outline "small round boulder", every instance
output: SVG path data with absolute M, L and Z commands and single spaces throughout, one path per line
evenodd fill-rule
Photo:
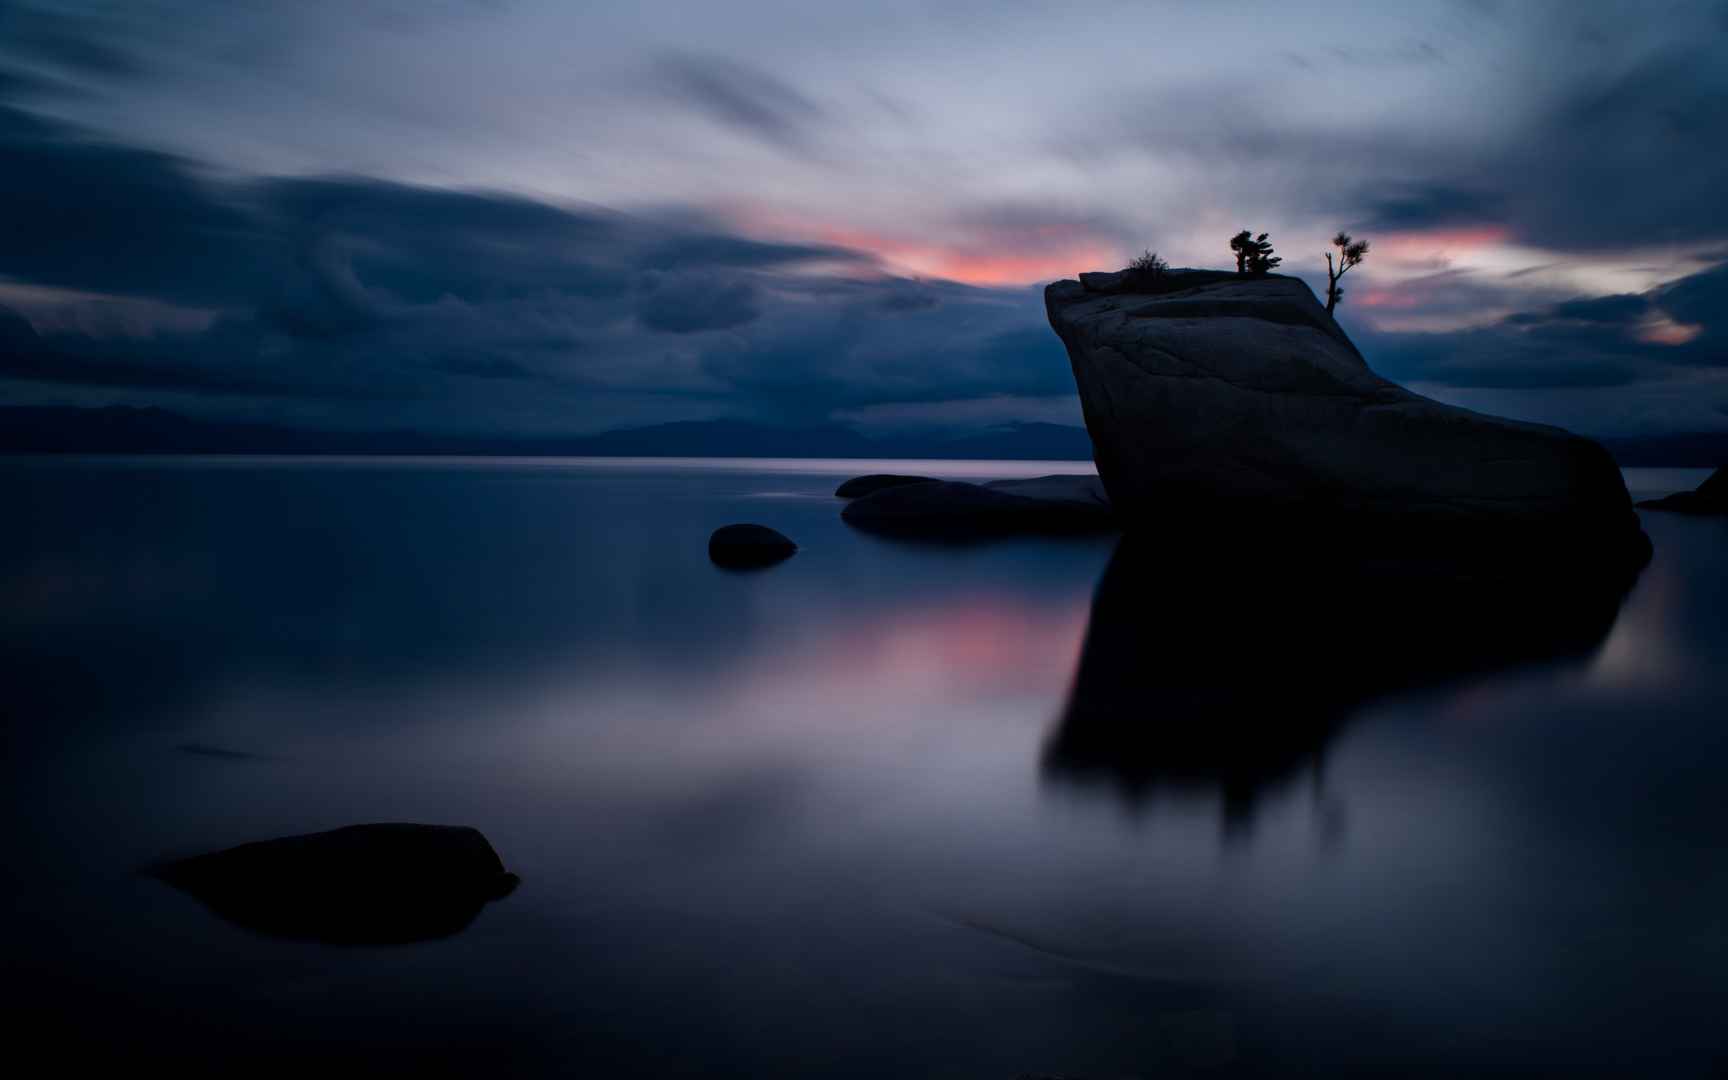
M 780 562 L 796 552 L 797 545 L 776 530 L 759 524 L 730 524 L 714 531 L 709 542 L 709 557 L 714 564 L 728 568 L 751 568 L 764 567 Z

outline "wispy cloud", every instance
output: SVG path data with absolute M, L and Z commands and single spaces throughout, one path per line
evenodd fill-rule
M 815 152 L 826 116 L 823 109 L 793 86 L 766 72 L 723 57 L 692 53 L 674 53 L 663 58 L 658 69 L 669 92 L 683 103 L 733 131 L 791 153 L 808 156 Z

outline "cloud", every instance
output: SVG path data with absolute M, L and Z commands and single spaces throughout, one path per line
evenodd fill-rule
M 574 430 L 681 416 L 925 415 L 919 403 L 1047 401 L 1072 394 L 1066 363 L 1026 282 L 1108 265 L 1147 245 L 1180 262 L 1227 259 L 1222 239 L 1243 224 L 1271 230 L 1292 270 L 1313 273 L 1325 235 L 1341 224 L 1375 241 L 1375 258 L 1351 278 L 1344 316 L 1378 365 L 1444 391 L 1541 395 L 1599 413 L 1687 384 L 1712 408 L 1723 345 L 1721 273 L 1641 291 L 1728 244 L 1719 204 L 1728 176 L 1716 103 L 1728 97 L 1722 4 L 1677 3 L 1658 18 L 1556 2 L 1443 4 L 1372 12 L 1323 0 L 1300 14 L 1206 6 L 1127 11 L 1109 36 L 1024 6 L 993 12 L 988 35 L 973 18 L 904 8 L 826 8 L 794 21 L 767 5 L 689 6 L 669 35 L 625 3 L 489 6 L 462 3 L 81 5 L 0 1 L 0 103 L 0 131 L 0 298 L 30 318 L 37 339 L 7 355 L 3 393 L 41 398 L 66 392 L 144 403 L 189 397 L 262 414 L 303 409 L 342 424 Z M 1303 61 L 1232 68 L 1247 29 L 1266 55 Z M 824 57 L 821 86 L 792 79 L 785 57 Z M 1142 25 L 1157 28 L 1158 54 L 1148 62 Z M 1342 14 L 1352 17 L 1348 46 L 1333 44 Z M 880 102 L 917 101 L 913 115 Z
M 70 128 L 0 105 L 0 212 L 0 274 L 47 285 L 150 296 L 185 303 L 224 303 L 254 294 L 283 262 L 285 253 L 256 232 L 245 210 L 222 199 L 197 176 L 189 164 L 169 155 L 102 141 Z
M 1590 333 L 1597 333 L 1600 326 L 1624 327 L 1636 324 L 1648 316 L 1651 306 L 1650 297 L 1621 294 L 1601 297 L 1580 298 L 1561 302 L 1541 311 L 1515 314 L 1504 320 L 1504 325 L 1524 327 L 1545 327 L 1585 325 Z
M 1728 74 L 1721 63 L 1720 49 L 1700 44 L 1668 47 L 1624 69 L 1599 72 L 1582 63 L 1580 80 L 1530 123 L 1491 167 L 1507 190 L 1508 216 L 1524 239 L 1556 250 L 1713 241 L 1728 237 L 1728 220 L 1722 216 L 1722 191 L 1728 188 L 1728 155 L 1706 149 L 1724 137 L 1720 103 L 1728 94 Z
M 1047 415 L 1073 392 L 1066 356 L 1045 323 L 1037 288 L 989 288 L 885 274 L 837 230 L 812 243 L 760 241 L 693 211 L 632 215 L 493 192 L 434 189 L 361 177 L 210 179 L 176 156 L 93 140 L 74 128 L 14 111 L 2 114 L 7 147 L 52 169 L 0 179 L 15 197 L 0 201 L 0 223 L 22 242 L 0 252 L 0 271 L 37 289 L 32 326 L 11 318 L 0 330 L 0 384 L 12 400 L 58 401 L 56 387 L 89 401 L 175 405 L 197 400 L 263 418 L 347 426 L 514 432 L 573 431 L 707 415 L 802 421 L 828 416 L 956 423 Z M 1608 418 L 1678 384 L 1723 366 L 1728 263 L 1647 292 L 1583 298 L 1520 290 L 1455 269 L 1352 290 L 1345 317 L 1410 312 L 1454 318 L 1507 309 L 1482 327 L 1444 333 L 1355 332 L 1379 371 L 1444 394 L 1547 394 L 1575 402 L 1581 416 Z M 1022 201 L 955 215 L 946 236 L 990 249 L 1099 244 L 1126 229 L 1112 217 Z M 1401 205 L 1406 221 L 1439 222 L 1469 200 L 1435 194 Z M 127 298 L 129 318 L 55 317 L 53 305 L 113 307 Z M 1718 403 L 1700 382 L 1701 409 Z M 148 208 L 143 217 L 103 207 Z
M 1711 270 L 1684 278 L 1659 288 L 1652 296 L 1653 303 L 1677 322 L 1699 326 L 1702 331 L 1697 343 L 1701 349 L 1711 347 L 1728 350 L 1728 259 L 1723 264 Z
M 1389 333 L 1358 329 L 1356 337 L 1377 372 L 1473 407 L 1575 426 L 1603 435 L 1650 430 L 1718 427 L 1713 419 L 1728 393 L 1728 262 L 1643 293 L 1576 298 L 1509 315 L 1487 325 L 1442 333 Z
M 252 337 L 245 327 L 222 326 L 198 335 L 174 335 L 158 339 L 90 338 L 71 333 L 43 338 L 21 315 L 0 307 L 0 379 L 29 383 L 159 392 L 195 397 L 257 397 L 351 401 L 385 401 L 404 396 L 404 389 L 387 390 L 368 380 L 326 365 L 276 365 L 245 362 L 244 351 Z
M 1338 174 L 1351 177 L 1336 205 L 1340 212 L 1367 207 L 1351 219 L 1359 229 L 1502 224 L 1518 242 L 1556 252 L 1586 252 L 1667 245 L 1707 245 L 1728 238 L 1728 220 L 1721 212 L 1721 192 L 1728 187 L 1728 156 L 1716 150 L 1724 134 L 1719 104 L 1728 94 L 1728 79 L 1716 48 L 1700 42 L 1672 43 L 1630 60 L 1608 40 L 1556 34 L 1536 70 L 1565 64 L 1565 75 L 1550 86 L 1532 85 L 1514 110 L 1511 129 L 1494 141 L 1468 145 L 1395 138 L 1350 149 L 1336 161 Z
M 711 277 L 695 274 L 669 275 L 657 274 L 647 275 L 647 291 L 639 303 L 638 316 L 645 327 L 665 332 L 683 334 L 737 327 L 755 320 L 760 314 L 756 287 L 747 281 L 716 284 Z
M 40 6 L 8 3 L 0 5 L 0 50 L 26 59 L 74 74 L 102 77 L 131 77 L 140 74 L 141 68 L 136 57 L 89 25 L 92 15 L 73 16 Z
M 826 119 L 824 110 L 794 87 L 761 70 L 717 56 L 677 52 L 663 58 L 659 67 L 666 89 L 679 100 L 733 131 L 787 152 L 804 155 L 813 154 L 820 128 Z
M 211 181 L 171 155 L 91 141 L 74 129 L 14 112 L 9 137 L 22 158 L 53 163 L 52 177 L 10 177 L 14 199 L 0 202 L 0 225 L 26 242 L 0 253 L 0 271 L 32 286 L 38 329 L 12 319 L 0 377 L 40 398 L 55 386 L 111 391 L 114 400 L 137 404 L 220 398 L 283 411 L 316 402 L 319 416 L 349 426 L 418 424 L 489 429 L 518 424 L 569 430 L 651 419 L 655 401 L 689 412 L 797 420 L 872 404 L 1008 393 L 1032 397 L 1069 392 L 1066 361 L 1043 322 L 1038 293 L 902 279 L 876 271 L 872 257 L 835 245 L 759 241 L 686 213 L 660 219 L 539 202 L 501 193 L 440 190 L 356 177 Z M 62 309 L 123 303 L 145 324 L 123 334 L 107 319 L 63 317 Z M 143 222 L 117 210 L 73 220 L 74 206 L 147 208 Z M 211 313 L 202 319 L 177 315 L 188 305 Z
M 1477 226 L 1504 221 L 1504 197 L 1484 190 L 1441 183 L 1412 183 L 1391 191 L 1366 192 L 1364 215 L 1355 228 L 1362 230 L 1421 230 L 1453 226 Z
M 1334 222 L 1358 232 L 1500 226 L 1512 242 L 1554 252 L 1581 253 L 1719 244 L 1728 236 L 1721 195 L 1728 182 L 1721 103 L 1728 95 L 1721 24 L 1701 16 L 1702 5 L 1679 5 L 1662 24 L 1535 3 L 1512 10 L 1495 36 L 1500 53 L 1428 69 L 1403 64 L 1399 76 L 1335 69 L 1320 52 L 1310 59 L 1332 86 L 1313 91 L 1314 107 L 1294 107 L 1278 83 L 1315 80 L 1315 73 L 1266 70 L 1250 80 L 1220 77 L 1117 94 L 1116 104 L 1059 133 L 1052 146 L 1096 175 L 1117 175 L 1132 166 L 1172 188 L 1161 193 L 1204 220 L 1224 211 L 1284 234 L 1294 222 Z M 1353 83 L 1367 96 L 1396 91 L 1411 96 L 1359 114 L 1347 104 Z

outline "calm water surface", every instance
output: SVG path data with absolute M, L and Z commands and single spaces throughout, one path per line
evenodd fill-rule
M 930 547 L 876 539 L 846 528 L 829 493 L 840 478 L 880 468 L 961 477 L 1085 470 L 1071 463 L 72 459 L 0 462 L 0 676 L 4 677 L 5 990 L 18 1044 L 191 1067 L 495 1075 L 949 1077 L 1474 1073 L 1711 1076 L 1728 1062 L 1728 521 L 1646 514 L 1657 554 L 1598 641 L 1565 657 L 1406 687 L 1353 706 L 1276 769 L 1254 769 L 1247 794 L 1203 770 L 1163 785 L 1095 761 L 1074 770 L 1052 756 L 1113 537 Z M 453 938 L 401 947 L 333 947 L 260 938 L 136 871 L 151 860 L 357 821 L 470 823 L 485 832 L 524 884 Z M 748 575 L 714 569 L 704 551 L 712 527 L 741 519 L 779 527 L 802 545 L 789 563 Z M 1694 486 L 1703 471 L 1628 471 L 1638 496 Z M 1241 679 L 1254 680 L 1278 643 L 1252 633 L 1236 643 Z M 1359 679 L 1349 647 L 1307 642 L 1343 687 Z

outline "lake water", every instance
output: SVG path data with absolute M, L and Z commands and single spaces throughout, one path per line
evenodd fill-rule
M 1728 521 L 1646 513 L 1656 557 L 1615 612 L 1512 663 L 1423 665 L 1434 635 L 1304 633 L 1306 607 L 1264 613 L 1236 594 L 1241 632 L 1218 626 L 1179 567 L 1146 618 L 1189 620 L 1196 630 L 1138 663 L 1113 661 L 1104 608 L 1076 673 L 1115 538 L 1021 539 L 976 546 L 917 546 L 851 531 L 829 493 L 842 477 L 882 469 L 971 478 L 1088 470 L 1073 463 L 452 460 L 42 459 L 0 461 L 0 675 L 4 676 L 5 975 L 13 1054 L 41 1041 L 66 1068 L 84 1056 L 216 1071 L 571 1076 L 1063 1077 L 1405 1074 L 1722 1075 L 1728 1050 Z M 477 825 L 524 881 L 454 937 L 410 945 L 334 947 L 258 936 L 138 871 L 155 859 L 371 820 Z M 1253 702 L 1267 731 L 1291 715 L 1289 746 L 1213 746 L 1183 767 L 1085 734 L 1077 705 L 1186 679 L 1185 701 Z M 708 532 L 732 520 L 771 524 L 802 545 L 790 562 L 754 574 L 719 571 L 705 557 Z M 1637 496 L 1695 486 L 1704 470 L 1628 470 Z M 1168 698 L 1149 724 L 1182 725 Z

